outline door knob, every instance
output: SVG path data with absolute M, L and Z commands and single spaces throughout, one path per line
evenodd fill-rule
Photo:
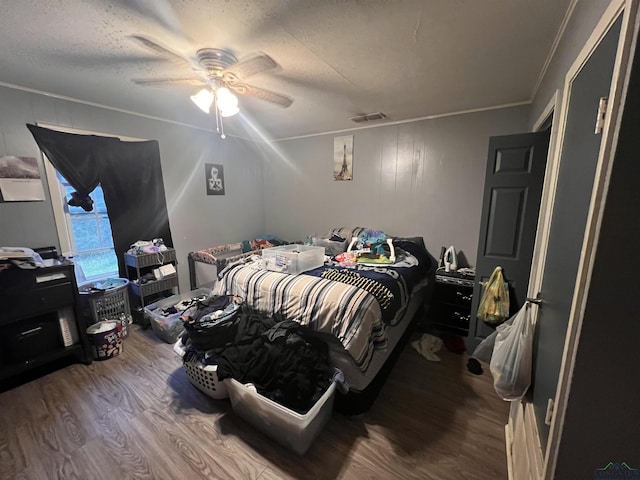
M 535 298 L 530 298 L 529 296 L 526 300 L 527 306 L 528 308 L 530 304 L 535 304 L 539 306 L 541 306 L 542 302 L 541 293 L 539 292 Z

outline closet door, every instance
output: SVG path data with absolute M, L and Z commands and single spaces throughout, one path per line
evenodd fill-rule
M 592 54 L 572 82 L 558 176 L 541 286 L 542 307 L 537 310 L 536 341 L 534 348 L 532 395 L 541 446 L 545 450 L 550 427 L 545 421 L 549 400 L 555 400 L 570 314 L 576 283 L 585 232 L 602 139 L 602 133 L 593 133 L 600 98 L 609 96 L 622 20 L 618 19 Z
M 467 343 L 468 350 L 472 351 L 481 340 L 494 330 L 476 316 L 482 293 L 482 282 L 486 282 L 497 265 L 502 267 L 505 278 L 509 283 L 512 311 L 516 310 L 525 300 L 530 272 L 550 136 L 550 130 L 543 132 L 494 137 L 490 138 L 476 266 L 476 276 L 471 313 L 469 337 Z

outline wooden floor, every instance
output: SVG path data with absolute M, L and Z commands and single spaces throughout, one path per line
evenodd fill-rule
M 0 478 L 33 479 L 197 479 L 201 478 L 242 479 L 358 479 L 498 480 L 507 478 L 504 432 L 509 407 L 493 392 L 489 372 L 477 377 L 466 371 L 466 358 L 443 350 L 440 363 L 427 361 L 407 345 L 371 411 L 356 419 L 336 413 L 303 458 L 289 452 L 234 415 L 227 400 L 212 400 L 194 388 L 185 376 L 179 359 L 169 346 L 135 325 L 121 356 L 89 366 L 75 364 L 0 394 Z

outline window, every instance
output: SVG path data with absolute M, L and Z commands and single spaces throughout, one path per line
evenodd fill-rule
M 55 169 L 49 160 L 43 155 L 55 221 L 62 255 L 73 258 L 76 265 L 76 274 L 79 283 L 86 281 L 94 281 L 119 276 L 118 268 L 107 210 L 102 189 L 99 185 L 90 195 L 94 202 L 94 209 L 90 212 L 86 212 L 80 207 L 71 207 L 67 203 L 73 189 L 63 177 Z M 109 136 L 99 132 L 81 130 L 44 124 L 38 125 L 54 130 L 70 133 Z M 131 141 L 139 141 L 142 139 L 120 136 L 120 140 Z
M 97 187 L 90 195 L 94 202 L 94 209 L 88 213 L 80 207 L 70 206 L 66 203 L 74 190 L 59 172 L 55 173 L 66 194 L 65 203 L 65 216 L 70 239 L 70 246 L 73 253 L 74 262 L 81 267 L 82 272 L 87 280 L 95 280 L 101 278 L 118 276 L 118 267 L 107 210 L 101 186 Z

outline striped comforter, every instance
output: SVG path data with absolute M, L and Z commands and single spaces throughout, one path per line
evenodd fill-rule
M 363 371 L 368 367 L 374 348 L 386 345 L 386 329 L 379 304 L 367 291 L 347 284 L 308 275 L 292 275 L 265 270 L 260 270 L 240 265 L 229 270 L 217 284 L 214 293 L 220 295 L 239 295 L 251 307 L 262 311 L 279 312 L 286 320 L 294 320 L 316 331 L 331 334 L 337 338 Z

